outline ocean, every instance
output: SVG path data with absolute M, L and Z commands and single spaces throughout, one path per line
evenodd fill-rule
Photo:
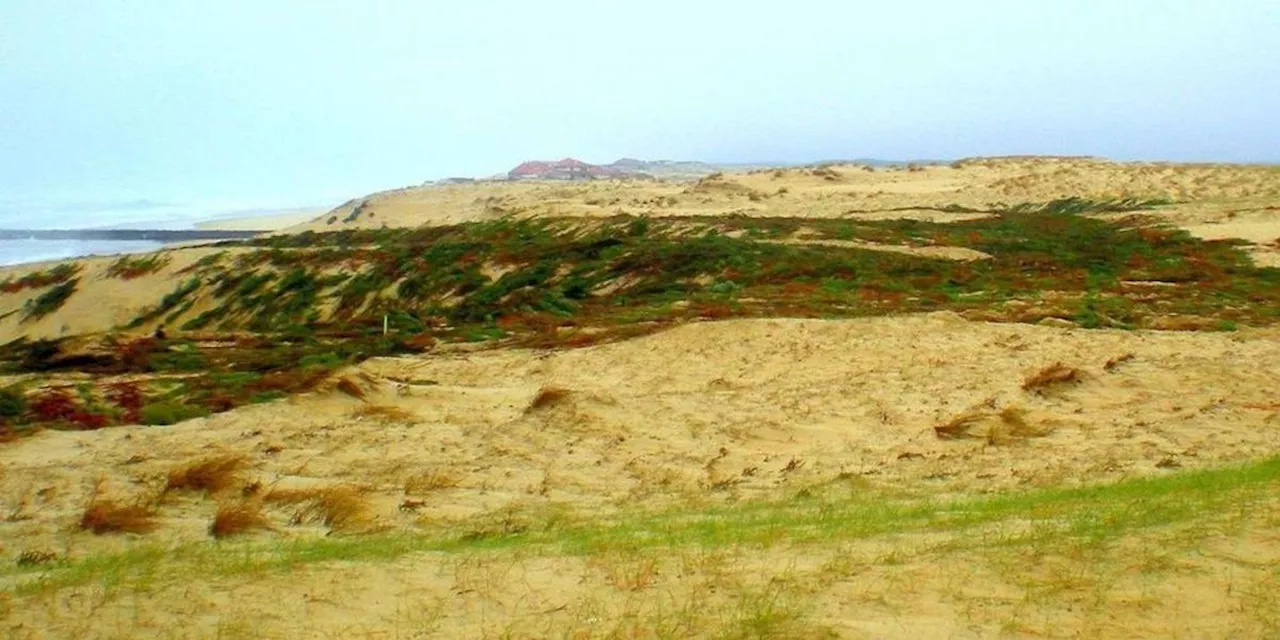
M 40 230 L 125 229 L 155 229 L 178 230 L 194 229 L 198 223 L 237 218 L 263 216 L 283 211 L 308 208 L 305 204 L 266 208 L 256 207 L 244 202 L 210 202 L 198 204 L 179 204 L 142 200 L 118 202 L 51 202 L 0 200 L 0 229 Z M 0 238 L 0 266 L 66 259 L 84 256 L 144 252 L 164 247 L 160 242 L 75 239 L 50 240 L 27 238 L 7 240 Z
M 7 266 L 35 262 L 67 259 L 86 256 L 144 252 L 160 249 L 164 245 L 158 242 L 142 241 L 59 240 L 43 240 L 28 239 L 24 240 L 0 240 L 0 266 Z

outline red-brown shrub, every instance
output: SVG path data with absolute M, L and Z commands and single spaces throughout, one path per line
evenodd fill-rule
M 141 409 L 144 403 L 143 395 L 137 384 L 133 382 L 122 382 L 110 385 L 106 393 L 107 399 L 122 410 L 122 418 L 126 423 L 135 424 L 141 422 Z
M 79 411 L 79 406 L 69 393 L 61 389 L 49 389 L 40 393 L 28 403 L 28 409 L 38 422 L 57 422 L 66 420 Z

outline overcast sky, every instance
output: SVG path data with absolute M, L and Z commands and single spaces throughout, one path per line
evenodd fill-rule
M 0 199 L 230 199 L 274 205 L 353 196 L 445 176 L 493 174 L 526 159 L 572 156 L 603 163 L 622 156 L 723 161 L 806 161 L 839 157 L 938 158 L 1003 154 L 1086 154 L 1122 158 L 1280 162 L 1280 2 L 1273 0 L 770 1 L 499 1 L 133 0 L 0 0 Z

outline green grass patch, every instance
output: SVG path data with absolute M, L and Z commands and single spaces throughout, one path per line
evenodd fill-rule
M 584 555 L 664 549 L 819 544 L 915 534 L 953 534 L 952 548 L 1004 547 L 1060 541 L 1107 544 L 1135 532 L 1188 524 L 1213 523 L 1226 517 L 1247 516 L 1254 506 L 1273 499 L 1280 484 L 1280 457 L 1245 464 L 1078 488 L 1058 488 L 946 500 L 909 498 L 874 492 L 840 479 L 785 499 L 699 509 L 684 508 L 639 514 L 624 514 L 605 520 L 579 520 L 558 510 L 491 515 L 430 533 L 294 540 L 271 544 L 191 544 L 167 551 L 146 545 L 121 554 L 84 558 L 40 570 L 18 567 L 0 568 L 0 575 L 41 573 L 37 580 L 21 582 L 15 589 L 19 594 L 105 580 L 114 584 L 161 572 L 178 577 L 198 567 L 200 575 L 213 576 L 288 570 L 320 562 L 380 562 L 419 552 L 459 553 L 520 548 L 524 553 Z
M 39 319 L 53 313 L 62 307 L 75 291 L 79 282 L 79 278 L 74 278 L 56 285 L 25 304 L 23 322 Z
M 157 272 L 169 264 L 171 260 L 170 255 L 161 253 L 141 256 L 122 256 L 109 266 L 106 273 L 107 277 L 130 280 Z
M 171 425 L 187 420 L 208 415 L 208 410 L 202 407 L 186 405 L 176 402 L 161 402 L 145 405 L 141 409 L 141 423 L 147 425 Z
M 911 220 L 882 220 L 725 217 L 570 219 L 502 219 L 423 229 L 348 230 L 259 239 L 240 243 L 249 250 L 232 261 L 210 262 L 133 326 L 158 318 L 179 321 L 195 299 L 216 298 L 218 305 L 185 322 L 184 329 L 246 330 L 303 337 L 381 332 L 385 316 L 393 333 L 484 341 L 512 338 L 556 347 L 552 325 L 604 328 L 651 322 L 649 309 L 681 300 L 720 306 L 699 317 L 854 317 L 943 310 L 992 312 L 987 319 L 1035 323 L 1045 315 L 1000 313 L 1003 303 L 1016 300 L 1038 305 L 1043 292 L 1066 293 L 1051 314 L 1090 327 L 1139 328 L 1164 315 L 1194 315 L 1229 320 L 1232 326 L 1268 325 L 1280 321 L 1280 269 L 1258 269 L 1235 242 L 1201 240 L 1175 229 L 1158 226 L 1138 212 L 1121 220 L 1104 220 L 1088 214 L 1143 211 L 1166 203 L 1162 201 L 1065 198 L 1048 202 L 992 204 L 983 219 L 944 223 Z M 912 247 L 934 246 L 971 248 L 990 255 L 992 259 L 962 262 L 844 247 L 776 243 L 803 230 L 818 239 L 863 241 Z M 1171 285 L 1133 295 L 1126 282 L 1155 281 Z
M 79 263 L 63 263 L 46 270 L 27 274 L 19 278 L 8 278 L 0 283 L 0 293 L 16 293 L 28 288 L 37 289 L 67 282 L 81 271 Z

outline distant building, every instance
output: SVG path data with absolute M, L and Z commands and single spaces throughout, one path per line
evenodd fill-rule
M 589 164 L 572 158 L 568 158 L 558 161 L 526 161 L 507 173 L 508 180 L 587 180 L 597 178 L 623 177 L 625 173 L 615 168 Z

